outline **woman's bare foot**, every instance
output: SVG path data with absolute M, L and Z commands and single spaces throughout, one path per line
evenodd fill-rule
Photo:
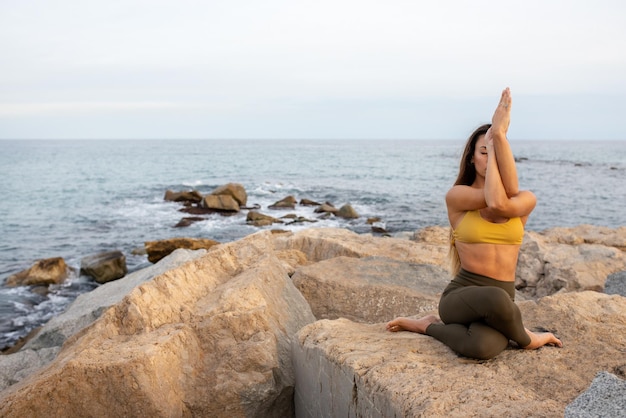
M 421 334 L 425 334 L 426 328 L 430 325 L 434 323 L 441 323 L 441 320 L 437 316 L 433 315 L 427 315 L 427 316 L 417 319 L 402 317 L 397 318 L 391 321 L 386 325 L 386 329 L 391 332 L 406 331 L 416 332 Z
M 560 339 L 557 338 L 554 334 L 550 332 L 546 332 L 536 333 L 529 330 L 525 328 L 526 332 L 531 338 L 531 343 L 523 348 L 526 349 L 536 349 L 541 347 L 545 345 L 553 345 L 558 347 L 562 347 L 563 345 Z

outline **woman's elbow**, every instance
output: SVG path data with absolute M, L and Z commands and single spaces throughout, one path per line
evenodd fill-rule
M 506 193 L 508 198 L 511 198 L 518 195 L 520 191 L 519 190 L 519 189 L 516 184 L 516 186 L 515 187 L 511 186 L 505 188 Z

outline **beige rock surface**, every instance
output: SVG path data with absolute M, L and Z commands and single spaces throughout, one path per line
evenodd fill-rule
M 623 377 L 626 373 L 626 298 L 590 292 L 566 293 L 541 299 L 538 303 L 527 301 L 519 303 L 528 327 L 545 326 L 555 330 L 564 342 L 564 348 L 545 347 L 532 352 L 510 347 L 491 361 L 476 361 L 459 357 L 444 345 L 430 337 L 408 332 L 388 333 L 383 324 L 361 324 L 344 319 L 319 321 L 302 328 L 294 345 L 294 361 L 296 365 L 296 409 L 298 417 L 326 416 L 411 417 L 549 417 L 562 416 L 566 405 L 587 388 L 598 371 L 605 370 Z
M 346 230 L 316 228 L 293 232 L 263 231 L 232 243 L 212 247 L 203 255 L 140 284 L 98 312 L 99 319 L 67 339 L 57 358 L 48 364 L 50 353 L 29 352 L 31 357 L 39 355 L 48 365 L 28 376 L 3 378 L 8 382 L 24 379 L 0 392 L 0 416 L 293 416 L 294 378 L 297 382 L 296 410 L 305 416 L 562 416 L 565 405 L 585 390 L 600 370 L 626 377 L 626 297 L 587 291 L 575 293 L 587 285 L 576 271 L 598 272 L 594 280 L 601 280 L 605 271 L 620 268 L 624 255 L 615 247 L 597 244 L 565 244 L 531 232 L 522 249 L 527 282 L 563 278 L 567 283 L 559 289 L 545 281 L 545 291 L 557 290 L 557 295 L 519 302 L 527 327 L 548 327 L 564 340 L 565 347 L 525 351 L 511 348 L 486 363 L 462 359 L 433 338 L 405 332 L 393 334 L 384 331 L 384 323 L 399 313 L 417 315 L 432 308 L 448 279 L 444 270 L 448 248 L 443 229 L 431 229 L 418 236 L 415 241 L 359 235 Z M 315 321 L 309 302 L 320 316 L 353 318 Z M 102 290 L 112 289 L 121 280 L 103 285 Z
M 245 206 L 247 203 L 247 193 L 245 189 L 242 184 L 236 183 L 229 183 L 219 187 L 212 191 L 211 195 L 229 195 L 237 202 L 239 206 Z
M 415 242 L 403 239 L 391 238 L 380 238 L 367 235 L 360 235 L 344 229 L 324 228 L 313 228 L 300 231 L 296 234 L 284 234 L 276 236 L 275 245 L 276 249 L 284 249 L 288 248 L 297 249 L 303 252 L 311 263 L 339 256 L 356 257 L 378 256 L 406 262 L 424 264 L 431 264 L 439 266 L 447 266 L 447 260 L 448 246 L 439 243 Z
M 156 241 L 149 241 L 145 242 L 145 248 L 150 262 L 155 263 L 179 248 L 192 250 L 205 249 L 209 249 L 221 243 L 208 239 L 200 239 L 179 237 L 181 238 L 173 238 Z
M 317 319 L 335 319 L 343 317 L 358 322 L 373 323 L 390 320 L 398 316 L 411 316 L 436 309 L 439 297 L 441 293 L 450 280 L 449 273 L 440 267 L 426 264 L 408 263 L 381 257 L 356 258 L 341 256 L 298 268 L 292 277 L 293 282 L 307 300 L 314 314 Z
M 619 271 L 626 270 L 626 256 L 624 252 L 612 246 L 580 243 L 563 244 L 553 230 L 551 237 L 547 238 L 542 234 L 531 232 L 526 232 L 520 253 L 516 275 L 516 287 L 522 292 L 535 298 L 549 295 L 559 292 L 589 290 L 602 291 L 608 275 Z
M 301 327 L 314 320 L 308 304 L 293 285 L 280 261 L 271 252 L 271 233 L 262 233 L 218 248 L 180 268 L 169 271 L 137 287 L 90 326 L 68 340 L 56 359 L 45 368 L 4 391 L 0 396 L 0 417 L 45 416 L 149 416 L 153 417 L 198 416 L 292 416 L 294 379 L 290 356 L 291 338 Z
M 596 244 L 613 247 L 626 251 L 626 226 L 616 228 L 612 228 L 590 225 L 581 225 L 574 227 L 557 227 L 544 230 L 539 233 L 545 237 L 547 241 L 573 245 L 582 244 Z
M 18 286 L 41 285 L 60 284 L 68 277 L 69 269 L 62 257 L 55 257 L 53 258 L 43 259 L 36 262 L 28 269 L 10 276 L 6 280 L 6 286 Z

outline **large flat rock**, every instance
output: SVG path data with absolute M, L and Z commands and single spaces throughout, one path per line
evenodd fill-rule
M 564 342 L 564 348 L 544 347 L 533 352 L 510 347 L 491 361 L 477 361 L 459 357 L 443 344 L 430 337 L 408 332 L 388 333 L 383 324 L 362 324 L 343 319 L 318 321 L 303 328 L 293 346 L 296 369 L 296 412 L 298 417 L 418 417 L 482 417 L 486 416 L 545 417 L 563 416 L 566 406 L 588 387 L 598 371 L 605 370 L 616 374 L 626 369 L 626 298 L 587 291 L 580 293 L 566 293 L 544 298 L 538 302 L 526 301 L 519 303 L 528 328 L 543 326 L 555 330 Z
M 439 296 L 450 280 L 449 273 L 439 266 L 424 264 L 408 263 L 383 257 L 373 257 L 357 258 L 341 256 L 298 268 L 292 278 L 294 283 L 310 304 L 312 310 L 317 319 L 336 319 L 342 317 L 359 322 L 375 323 L 390 320 L 398 316 L 410 316 L 437 309 Z

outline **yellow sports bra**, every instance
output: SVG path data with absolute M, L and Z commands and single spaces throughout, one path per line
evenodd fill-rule
M 454 241 L 469 243 L 487 243 L 500 244 L 521 245 L 524 234 L 524 227 L 520 218 L 518 217 L 511 218 L 507 221 L 503 223 L 494 223 L 483 219 L 478 210 L 465 212 L 466 213 L 461 221 L 453 232 Z

